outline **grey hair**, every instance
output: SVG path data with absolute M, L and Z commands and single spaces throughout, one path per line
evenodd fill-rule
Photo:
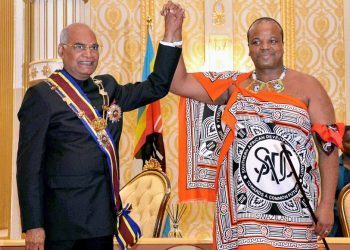
M 87 28 L 93 32 L 90 27 L 86 24 L 85 23 L 81 23 L 77 22 L 78 23 L 73 23 L 62 29 L 62 30 L 60 34 L 60 41 L 61 45 L 63 42 L 64 44 L 68 43 L 69 35 L 69 29 L 75 26 L 82 26 Z
M 64 43 L 64 44 L 68 43 L 68 27 L 66 27 L 61 31 L 60 36 L 60 43 Z

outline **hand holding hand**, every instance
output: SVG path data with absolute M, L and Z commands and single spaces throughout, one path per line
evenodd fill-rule
M 26 247 L 26 250 L 44 250 L 45 232 L 43 228 L 35 228 L 33 229 L 27 230 L 26 235 L 25 243 Z
M 169 42 L 180 41 L 182 40 L 182 26 L 185 15 L 184 16 L 185 10 L 178 4 L 176 4 L 171 1 L 168 1 L 163 7 L 161 11 L 161 15 L 164 16 L 165 22 L 165 29 L 163 41 Z

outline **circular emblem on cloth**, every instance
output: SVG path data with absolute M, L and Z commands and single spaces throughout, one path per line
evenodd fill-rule
M 229 227 L 229 229 L 225 230 L 224 235 L 225 233 L 225 238 L 228 239 L 232 239 L 233 235 L 232 231 Z
M 308 228 L 306 230 L 306 238 L 307 240 L 311 240 L 313 236 L 314 232 L 312 229 Z
M 245 227 L 241 225 L 238 225 L 237 228 L 238 235 L 244 235 L 245 233 Z
M 283 138 L 275 134 L 264 134 L 253 137 L 247 144 L 243 151 L 240 163 L 240 171 L 241 177 L 247 188 L 256 195 L 266 200 L 274 202 L 279 202 L 287 200 L 295 196 L 298 192 L 297 184 L 287 159 L 287 153 L 290 158 L 296 171 L 297 175 L 302 182 L 304 171 L 304 167 L 300 162 L 297 154 L 291 145 Z M 282 141 L 285 144 L 287 151 L 283 152 L 281 145 Z
M 287 239 L 291 239 L 293 236 L 293 230 L 291 228 L 287 227 L 286 226 L 283 230 L 283 236 Z
M 263 236 L 267 236 L 269 232 L 269 228 L 265 225 L 261 225 L 260 228 L 261 233 Z
M 228 212 L 228 208 L 227 204 L 224 204 L 220 205 L 220 213 L 222 214 L 226 214 Z

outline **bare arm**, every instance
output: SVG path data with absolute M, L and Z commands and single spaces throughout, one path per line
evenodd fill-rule
M 337 147 L 329 156 L 324 152 L 316 139 L 315 139 L 318 151 L 319 165 L 321 180 L 321 199 L 316 210 L 316 217 L 318 218 L 318 222 L 315 228 L 315 232 L 321 237 L 325 237 L 331 231 L 333 224 L 333 209 L 336 189 L 338 178 L 338 152 Z M 335 118 L 334 109 L 331 101 L 325 90 L 317 80 L 313 79 L 315 81 L 312 85 L 312 91 L 310 91 L 311 95 L 309 101 L 309 105 L 308 109 L 312 125 L 313 124 L 322 124 L 329 125 L 335 123 Z
M 207 92 L 204 88 L 197 80 L 192 74 L 187 73 L 186 67 L 182 56 L 181 56 L 172 81 L 170 89 L 170 92 L 174 93 L 174 94 L 193 99 L 203 102 L 207 103 L 212 104 L 214 103 L 209 96 Z M 216 102 L 215 102 L 217 104 L 221 104 Z
M 171 92 L 177 95 L 197 100 L 203 102 L 211 104 L 225 104 L 227 97 L 226 93 L 221 97 L 214 101 L 210 97 L 207 92 L 204 88 L 197 80 L 193 75 L 188 73 L 182 55 L 177 66 L 176 71 L 171 84 L 170 91 Z M 169 0 L 163 7 L 161 14 L 166 17 L 169 13 L 173 13 L 177 16 L 183 15 L 184 18 L 184 12 L 180 5 L 176 4 Z M 171 41 L 171 42 L 178 41 L 182 41 L 182 29 L 178 29 Z

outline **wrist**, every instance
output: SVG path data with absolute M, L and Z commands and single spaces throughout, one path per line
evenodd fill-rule
M 319 203 L 319 206 L 321 206 L 325 208 L 333 209 L 334 205 L 334 199 L 332 200 L 322 199 L 322 196 L 321 199 Z
M 182 36 L 181 32 L 175 31 L 177 32 L 165 32 L 163 37 L 162 41 L 167 42 L 183 41 L 182 40 Z

